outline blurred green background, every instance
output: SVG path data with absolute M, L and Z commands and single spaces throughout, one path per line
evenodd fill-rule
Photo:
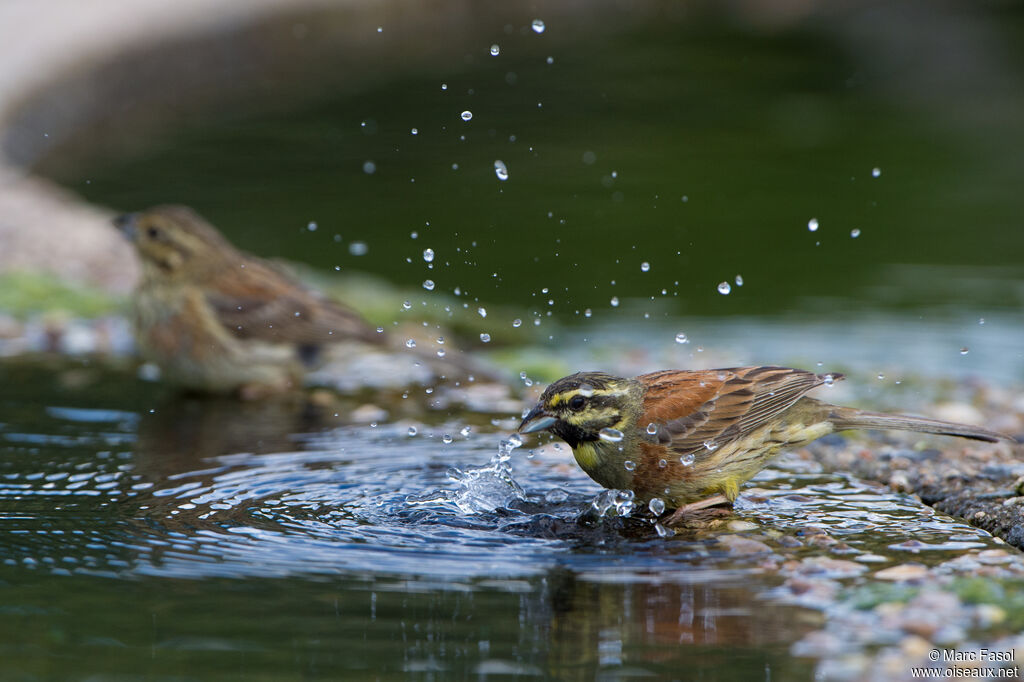
M 338 86 L 338 73 L 354 66 L 328 58 L 299 81 L 269 81 L 258 96 L 155 133 L 131 154 L 105 155 L 102 143 L 71 161 L 53 153 L 38 166 L 94 202 L 129 211 L 164 201 L 192 204 L 248 251 L 307 262 L 319 268 L 368 271 L 416 289 L 432 278 L 438 293 L 458 290 L 473 300 L 514 304 L 573 323 L 590 307 L 598 320 L 621 314 L 642 325 L 640 312 L 659 317 L 801 314 L 834 317 L 854 309 L 931 316 L 1019 311 L 1024 299 L 1024 198 L 1021 193 L 1024 96 L 1024 17 L 1019 6 L 990 3 L 831 8 L 790 22 L 758 23 L 745 14 L 688 11 L 668 2 L 644 21 L 616 31 L 549 22 L 542 34 L 523 26 L 495 27 L 493 42 L 482 36 L 476 49 L 428 68 L 394 47 L 410 63 L 403 73 L 351 89 Z M 421 254 L 428 246 L 438 254 L 430 271 Z M 507 164 L 508 181 L 496 178 L 495 160 Z M 733 286 L 728 296 L 715 288 L 725 280 Z M 352 254 L 356 242 L 367 245 L 365 255 Z

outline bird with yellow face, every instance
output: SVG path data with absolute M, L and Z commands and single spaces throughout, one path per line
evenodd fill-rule
M 379 346 L 385 339 L 353 311 L 309 289 L 268 262 L 238 250 L 196 212 L 184 206 L 168 205 L 118 217 L 115 223 L 134 245 L 142 263 L 142 277 L 133 296 L 133 321 L 137 344 L 143 356 L 161 367 L 167 380 L 186 387 L 214 392 L 279 390 L 295 385 L 307 369 L 316 364 L 322 348 L 347 341 Z
M 842 379 L 842 374 L 817 374 L 804 370 L 772 366 L 759 366 L 697 371 L 665 370 L 626 379 L 601 372 L 580 372 L 549 384 L 536 405 L 522 418 L 520 433 L 549 431 L 569 444 L 578 464 L 593 479 L 606 488 L 631 490 L 643 504 L 657 497 L 676 511 L 666 522 L 676 522 L 690 512 L 712 505 L 735 502 L 741 485 L 755 475 L 782 449 L 802 446 L 828 434 L 849 429 L 893 429 L 954 436 L 991 442 L 1014 439 L 980 427 L 907 416 L 883 414 L 830 404 L 804 395 L 813 388 Z

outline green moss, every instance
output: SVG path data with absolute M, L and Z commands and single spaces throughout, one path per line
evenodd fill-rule
M 998 607 L 1006 613 L 1006 620 L 1004 624 L 1014 631 L 1019 631 L 1024 628 L 1024 582 L 1018 581 L 994 581 L 990 579 L 979 577 L 966 577 L 953 580 L 952 589 L 963 601 L 973 604 L 990 604 Z
M 898 583 L 889 583 L 875 582 L 860 586 L 853 590 L 850 601 L 855 608 L 865 610 L 872 609 L 883 603 L 905 603 L 918 594 L 920 588 Z
M 0 311 L 20 318 L 33 314 L 64 313 L 83 318 L 93 318 L 112 313 L 124 307 L 125 300 L 98 289 L 78 284 L 73 284 L 46 273 L 15 271 L 0 274 Z

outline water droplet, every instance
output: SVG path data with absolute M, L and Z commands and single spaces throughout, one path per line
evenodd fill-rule
M 446 350 L 444 349 L 439 349 L 436 351 L 436 355 L 440 358 L 442 358 L 446 356 Z
M 618 307 L 619 305 L 619 300 L 617 296 L 613 296 L 610 301 L 611 306 L 614 307 Z
M 417 428 L 414 426 L 410 426 L 408 429 L 408 436 L 412 437 L 413 436 L 417 435 Z
M 667 460 L 663 459 L 659 459 L 658 464 L 659 468 L 666 468 L 668 463 L 667 464 Z
M 968 347 L 962 347 L 960 350 L 960 354 L 962 355 L 966 355 L 970 352 Z
M 445 433 L 442 437 L 442 442 L 445 444 L 449 444 L 453 442 L 453 437 L 449 434 Z
M 372 161 L 368 160 L 363 163 L 362 169 L 364 173 L 369 175 L 375 173 L 376 169 L 376 164 Z
M 634 471 L 636 468 L 636 463 L 631 460 L 626 460 L 623 464 L 625 470 L 630 471 Z
M 416 128 L 412 128 L 410 132 L 414 136 L 418 135 L 418 129 Z
M 433 262 L 435 254 L 433 248 L 426 248 L 423 252 L 423 260 L 428 263 Z
M 428 279 L 423 282 L 423 288 L 429 291 L 431 291 L 435 288 L 435 284 L 432 280 Z
M 680 459 L 681 464 L 685 466 L 692 466 L 695 461 L 695 455 L 691 453 L 689 454 L 683 455 Z
M 522 320 L 518 318 L 517 318 L 513 320 L 512 325 L 515 328 L 519 328 L 522 324 Z
M 737 274 L 734 279 L 736 286 L 743 286 L 744 282 L 743 278 L 741 275 Z
M 833 374 L 825 374 L 823 378 L 823 383 L 829 386 L 834 384 L 835 380 Z
M 720 446 L 713 441 L 705 441 L 703 444 L 706 449 L 713 452 L 715 450 Z
M 658 430 L 658 425 L 652 422 L 647 425 L 646 430 L 647 434 L 653 435 L 657 434 Z
M 382 334 L 384 332 L 384 328 L 382 326 L 378 326 L 376 330 L 377 332 Z
M 415 348 L 417 344 L 416 343 L 415 339 L 410 338 L 408 339 L 407 339 L 405 343 L 406 347 L 411 348 Z
M 500 46 L 497 44 L 492 44 L 490 48 L 490 52 L 491 56 L 498 56 L 500 53 Z
M 809 231 L 814 232 L 818 230 L 819 226 L 819 222 L 817 218 L 813 218 L 808 221 L 807 226 Z
M 495 172 L 497 178 L 502 181 L 506 181 L 509 177 L 509 173 L 507 167 L 503 161 L 499 160 L 495 160 L 494 164 L 494 168 Z
M 491 339 L 491 338 L 490 334 L 486 333 L 482 333 L 481 332 L 480 337 L 481 342 L 485 343 L 489 343 Z
M 718 284 L 717 289 L 718 292 L 723 295 L 728 295 L 731 291 L 731 285 L 727 281 L 723 281 Z
M 538 19 L 534 19 L 532 22 L 531 27 L 534 32 L 538 34 L 543 34 L 546 28 L 545 24 L 542 20 Z
M 884 373 L 879 372 L 877 376 L 878 379 L 880 380 L 884 380 L 885 378 L 885 377 Z
M 312 221 L 310 221 L 307 226 L 307 230 L 311 232 L 315 232 L 318 228 L 318 226 L 316 222 Z
M 980 325 L 984 325 L 985 323 L 985 318 L 979 318 L 978 324 Z
M 460 431 L 460 435 L 464 437 L 468 437 L 471 432 L 471 427 L 467 425 L 463 427 Z
M 579 386 L 578 391 L 579 395 L 583 396 L 588 398 L 594 396 L 594 387 L 588 384 L 584 383 Z
M 603 440 L 609 442 L 619 442 L 624 439 L 624 435 L 620 430 L 605 427 L 599 431 L 599 437 Z
M 650 270 L 650 266 L 649 262 L 642 262 L 640 268 L 642 272 L 647 272 Z
M 675 342 L 678 344 L 689 344 L 689 339 L 685 333 L 678 333 L 675 337 Z
M 877 167 L 876 167 L 872 169 L 871 174 L 874 178 L 880 177 L 881 173 L 881 169 Z
M 477 311 L 480 316 L 484 318 L 486 318 L 487 314 L 487 310 L 483 307 L 479 307 Z
M 403 302 L 402 307 L 403 310 L 410 310 L 412 306 L 411 302 L 407 300 Z
M 647 505 L 649 509 L 654 515 L 659 516 L 664 512 L 666 507 L 665 503 L 662 499 L 658 498 L 652 498 Z
M 358 241 L 350 243 L 349 248 L 350 254 L 356 256 L 362 256 L 368 254 L 368 246 L 365 242 Z
M 670 528 L 668 528 L 659 523 L 655 523 L 654 527 L 658 535 L 663 538 L 673 536 L 676 532 Z
M 588 308 L 584 310 L 584 318 L 588 318 L 592 317 L 592 309 Z
M 855 238 L 854 239 L 859 237 L 861 233 L 860 229 L 855 228 L 851 230 L 850 234 L 851 238 Z
M 471 120 L 473 117 L 472 111 L 466 110 L 460 114 L 462 120 L 467 122 Z

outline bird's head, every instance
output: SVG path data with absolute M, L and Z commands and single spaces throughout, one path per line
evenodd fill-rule
M 146 276 L 167 279 L 200 276 L 204 273 L 213 273 L 238 259 L 239 253 L 216 229 L 190 208 L 178 205 L 163 205 L 139 212 L 121 215 L 113 222 L 134 245 L 142 261 Z
M 581 372 L 560 379 L 549 385 L 534 408 L 526 414 L 519 428 L 520 433 L 530 433 L 548 430 L 564 440 L 573 448 L 582 442 L 595 441 L 601 438 L 603 429 L 614 429 L 625 433 L 635 422 L 641 406 L 642 389 L 638 382 L 600 372 Z

